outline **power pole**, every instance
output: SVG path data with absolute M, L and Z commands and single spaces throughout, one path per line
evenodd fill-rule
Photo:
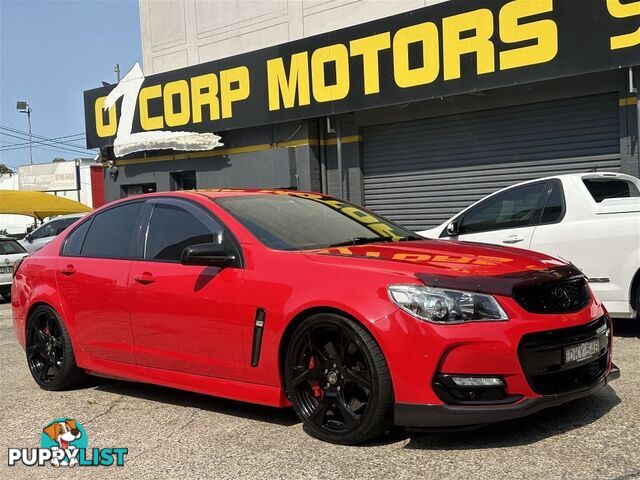
M 32 138 L 31 117 L 31 111 L 32 111 L 30 107 L 29 106 L 27 110 L 28 124 L 28 129 L 29 145 L 29 149 L 30 165 L 34 164 L 33 163 L 32 152 Z
M 113 69 L 116 75 L 117 81 L 118 84 L 120 81 L 120 73 L 121 75 L 120 69 L 120 65 L 118 64 L 116 64 Z
M 29 149 L 29 157 L 31 166 L 33 164 L 32 153 L 32 139 L 31 118 L 31 114 L 32 110 L 28 102 L 24 101 L 17 101 L 17 108 L 20 113 L 26 113 L 28 118 L 28 127 Z

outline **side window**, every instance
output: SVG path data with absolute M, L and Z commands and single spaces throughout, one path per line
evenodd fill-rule
M 42 225 L 39 229 L 37 229 L 31 234 L 31 238 L 35 240 L 36 239 L 46 238 L 48 237 L 55 236 L 57 231 L 57 226 L 60 221 L 52 220 Z
M 82 256 L 109 258 L 129 258 L 131 241 L 144 202 L 136 202 L 114 207 L 95 216 L 84 241 L 81 251 Z
M 79 256 L 81 252 L 82 246 L 86 236 L 86 234 L 92 222 L 92 218 L 82 224 L 71 232 L 66 239 L 63 248 L 62 254 L 70 256 Z
M 76 221 L 79 219 L 77 218 L 68 218 L 59 221 L 56 226 L 55 233 L 57 235 L 61 233 Z
M 178 206 L 169 204 L 157 203 L 154 208 L 149 223 L 144 258 L 163 261 L 171 261 L 176 262 L 180 261 L 182 252 L 187 246 L 218 241 L 224 229 L 213 220 L 203 214 L 201 218 Z
M 640 192 L 637 186 L 632 182 L 625 179 L 608 178 L 584 178 L 583 182 L 596 202 L 599 203 L 606 199 L 619 198 L 640 197 Z
M 460 234 L 478 233 L 488 231 L 529 226 L 543 194 L 547 192 L 546 187 L 549 183 L 541 182 L 511 189 L 495 196 L 483 202 L 465 214 L 460 227 Z
M 541 219 L 541 224 L 552 224 L 560 221 L 564 215 L 565 210 L 563 190 L 562 185 L 560 181 L 553 181 L 552 188 L 544 208 Z

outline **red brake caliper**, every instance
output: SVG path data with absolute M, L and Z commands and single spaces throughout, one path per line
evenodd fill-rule
M 310 380 L 309 382 L 312 388 L 313 394 L 319 401 L 323 398 L 324 392 L 320 385 L 318 381 L 314 379 L 315 380 Z M 314 368 L 315 363 L 313 358 L 312 356 L 309 363 L 309 368 L 310 370 Z

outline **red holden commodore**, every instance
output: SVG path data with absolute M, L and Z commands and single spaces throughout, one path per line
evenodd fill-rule
M 518 249 L 422 238 L 373 213 L 343 201 L 315 193 L 221 190 L 150 194 L 114 202 L 85 217 L 16 267 L 11 294 L 15 332 L 26 353 L 28 368 L 40 388 L 57 391 L 75 385 L 89 374 L 151 383 L 276 407 L 292 406 L 310 435 L 333 443 L 354 444 L 374 438 L 396 425 L 416 428 L 479 425 L 524 416 L 592 393 L 620 374 L 611 361 L 611 322 L 604 307 L 592 294 L 584 276 L 571 265 L 547 256 Z

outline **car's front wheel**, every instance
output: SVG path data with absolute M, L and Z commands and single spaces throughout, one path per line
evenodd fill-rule
M 48 306 L 40 305 L 30 314 L 27 325 L 26 338 L 26 350 L 28 366 L 35 381 L 44 390 L 62 390 L 78 384 L 86 378 L 86 373 L 77 367 L 70 337 L 64 324 L 55 310 Z
M 288 346 L 285 364 L 285 376 L 286 388 L 296 413 L 303 422 L 305 430 L 318 439 L 339 444 L 357 444 L 373 439 L 393 427 L 393 394 L 390 373 L 382 351 L 369 333 L 355 321 L 338 314 L 316 314 L 303 321 L 295 331 Z

